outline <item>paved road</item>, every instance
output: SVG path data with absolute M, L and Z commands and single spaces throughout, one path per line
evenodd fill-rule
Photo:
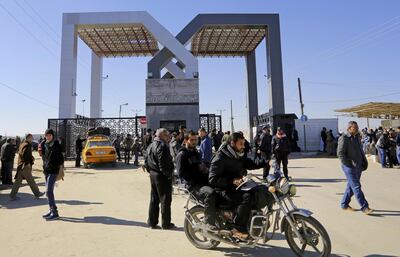
M 63 218 L 59 221 L 45 222 L 40 216 L 47 211 L 46 199 L 34 200 L 28 186 L 23 187 L 19 194 L 21 200 L 13 202 L 8 200 L 9 189 L 2 187 L 0 191 L 0 256 L 14 257 L 81 256 L 160 256 L 228 256 L 233 257 L 258 256 L 279 257 L 294 256 L 281 235 L 266 246 L 253 249 L 240 249 L 222 245 L 216 250 L 210 251 L 198 250 L 189 243 L 182 231 L 184 196 L 173 196 L 173 221 L 181 228 L 176 231 L 151 230 L 146 227 L 147 211 L 149 199 L 149 177 L 140 169 L 126 168 L 122 164 L 116 169 L 108 167 L 87 170 L 72 168 L 73 162 L 67 162 L 66 180 L 58 184 L 56 191 L 60 213 Z M 370 164 L 370 168 L 362 177 L 365 194 L 372 208 L 377 210 L 373 216 L 366 216 L 359 211 L 353 213 L 342 211 L 338 205 L 345 186 L 344 175 L 339 171 L 338 159 L 318 158 L 290 160 L 289 169 L 298 187 L 298 195 L 295 199 L 297 206 L 312 210 L 317 218 L 326 228 L 330 235 L 333 247 L 331 256 L 372 257 L 387 257 L 400 256 L 400 194 L 399 189 L 400 169 L 381 169 L 375 164 Z M 42 174 L 37 169 L 34 173 L 42 190 L 44 185 Z M 354 202 L 352 206 L 359 209 L 358 203 Z M 39 163 L 33 168 L 38 169 Z

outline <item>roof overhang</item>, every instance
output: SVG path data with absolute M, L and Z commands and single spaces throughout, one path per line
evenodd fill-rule
M 367 103 L 347 108 L 334 110 L 338 112 L 350 114 L 356 114 L 360 118 L 368 118 L 391 119 L 400 119 L 400 103 L 375 102 Z
M 206 25 L 194 34 L 191 44 L 191 51 L 194 56 L 208 57 L 233 56 L 245 56 L 255 50 L 262 40 L 265 38 L 267 29 L 266 25 Z
M 152 56 L 159 51 L 158 43 L 154 36 L 141 24 L 91 24 L 87 25 L 83 24 L 79 24 L 76 29 L 78 35 L 98 57 L 121 57 L 144 56 Z

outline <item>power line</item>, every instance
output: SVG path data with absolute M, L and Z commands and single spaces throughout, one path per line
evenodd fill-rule
M 7 9 L 4 5 L 0 3 L 0 6 L 13 20 L 24 30 L 35 40 L 47 51 L 54 57 L 57 58 L 56 54 L 51 50 L 40 40 L 27 28 Z
M 19 8 L 23 10 L 25 14 L 37 24 L 47 35 L 57 46 L 61 46 L 61 37 L 35 9 L 25 0 L 23 0 L 27 5 L 46 26 L 58 37 L 56 38 L 49 33 L 47 29 L 46 29 L 37 21 L 35 17 L 34 17 L 16 0 L 13 1 L 18 5 Z M 78 55 L 78 60 L 82 65 L 83 66 L 89 70 L 90 70 L 89 64 L 79 56 Z
M 0 82 L 0 85 L 9 89 L 31 100 L 54 109 L 58 109 L 54 106 L 50 105 L 47 103 L 35 98 L 20 91 L 2 82 Z
M 59 45 L 59 43 L 58 39 L 55 39 L 54 36 L 49 33 L 48 32 L 31 14 L 16 0 L 14 0 L 14 2 L 29 18 L 44 31 L 51 40 L 57 45 Z
M 44 18 L 30 5 L 28 1 L 24 0 L 23 0 L 24 2 L 42 22 L 43 23 L 59 38 L 57 39 L 61 39 L 61 37 L 57 32 L 56 30 L 52 28 Z
M 394 30 L 397 29 L 400 23 L 400 19 L 399 21 L 400 16 L 396 16 L 387 21 L 383 23 L 373 27 L 364 32 L 359 34 L 352 38 L 336 46 L 329 49 L 323 51 L 315 57 L 313 59 L 316 61 L 312 61 L 300 67 L 300 70 L 304 70 L 306 68 L 311 66 L 316 63 L 320 62 L 323 59 L 327 59 L 335 57 L 345 52 L 353 49 L 359 46 L 363 42 L 368 41 L 382 35 Z
M 394 92 L 387 94 L 379 95 L 368 97 L 359 98 L 349 99 L 341 99 L 325 101 L 305 101 L 308 103 L 330 103 L 345 102 L 349 102 L 365 100 L 373 99 L 378 98 L 389 96 L 398 95 L 400 94 L 400 91 L 396 91 L 398 92 Z
M 371 85 L 375 86 L 378 85 L 388 87 L 393 87 L 391 86 L 397 87 L 399 86 L 394 85 L 384 85 L 384 82 L 378 82 L 380 81 L 374 82 L 369 82 L 371 84 L 368 84 L 368 82 L 359 83 L 342 83 L 326 82 L 310 81 L 306 80 L 302 80 L 303 84 L 310 85 L 321 85 L 330 87 L 343 88 L 361 89 L 365 89 L 367 86 L 371 86 Z M 360 87 L 355 87 L 351 85 L 357 85 Z

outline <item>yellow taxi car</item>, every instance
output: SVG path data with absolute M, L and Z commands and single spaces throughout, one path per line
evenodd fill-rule
M 115 166 L 117 158 L 115 149 L 112 145 L 109 137 L 101 135 L 97 135 L 95 136 L 91 136 L 87 138 L 85 146 L 82 152 L 82 157 L 83 163 L 85 168 L 88 168 L 92 164 L 107 163 L 111 163 Z

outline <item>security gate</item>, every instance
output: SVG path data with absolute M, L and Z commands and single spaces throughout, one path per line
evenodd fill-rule
M 140 125 L 140 119 L 146 116 L 135 116 L 137 117 L 119 118 L 87 118 L 63 119 L 48 119 L 48 128 L 53 129 L 57 138 L 61 138 L 64 142 L 66 150 L 66 158 L 75 158 L 75 142 L 79 134 L 80 138 L 86 138 L 88 130 L 92 128 L 101 127 L 108 127 L 110 130 L 110 139 L 114 140 L 118 134 L 125 136 L 128 134 L 135 136 L 142 137 L 144 130 Z

